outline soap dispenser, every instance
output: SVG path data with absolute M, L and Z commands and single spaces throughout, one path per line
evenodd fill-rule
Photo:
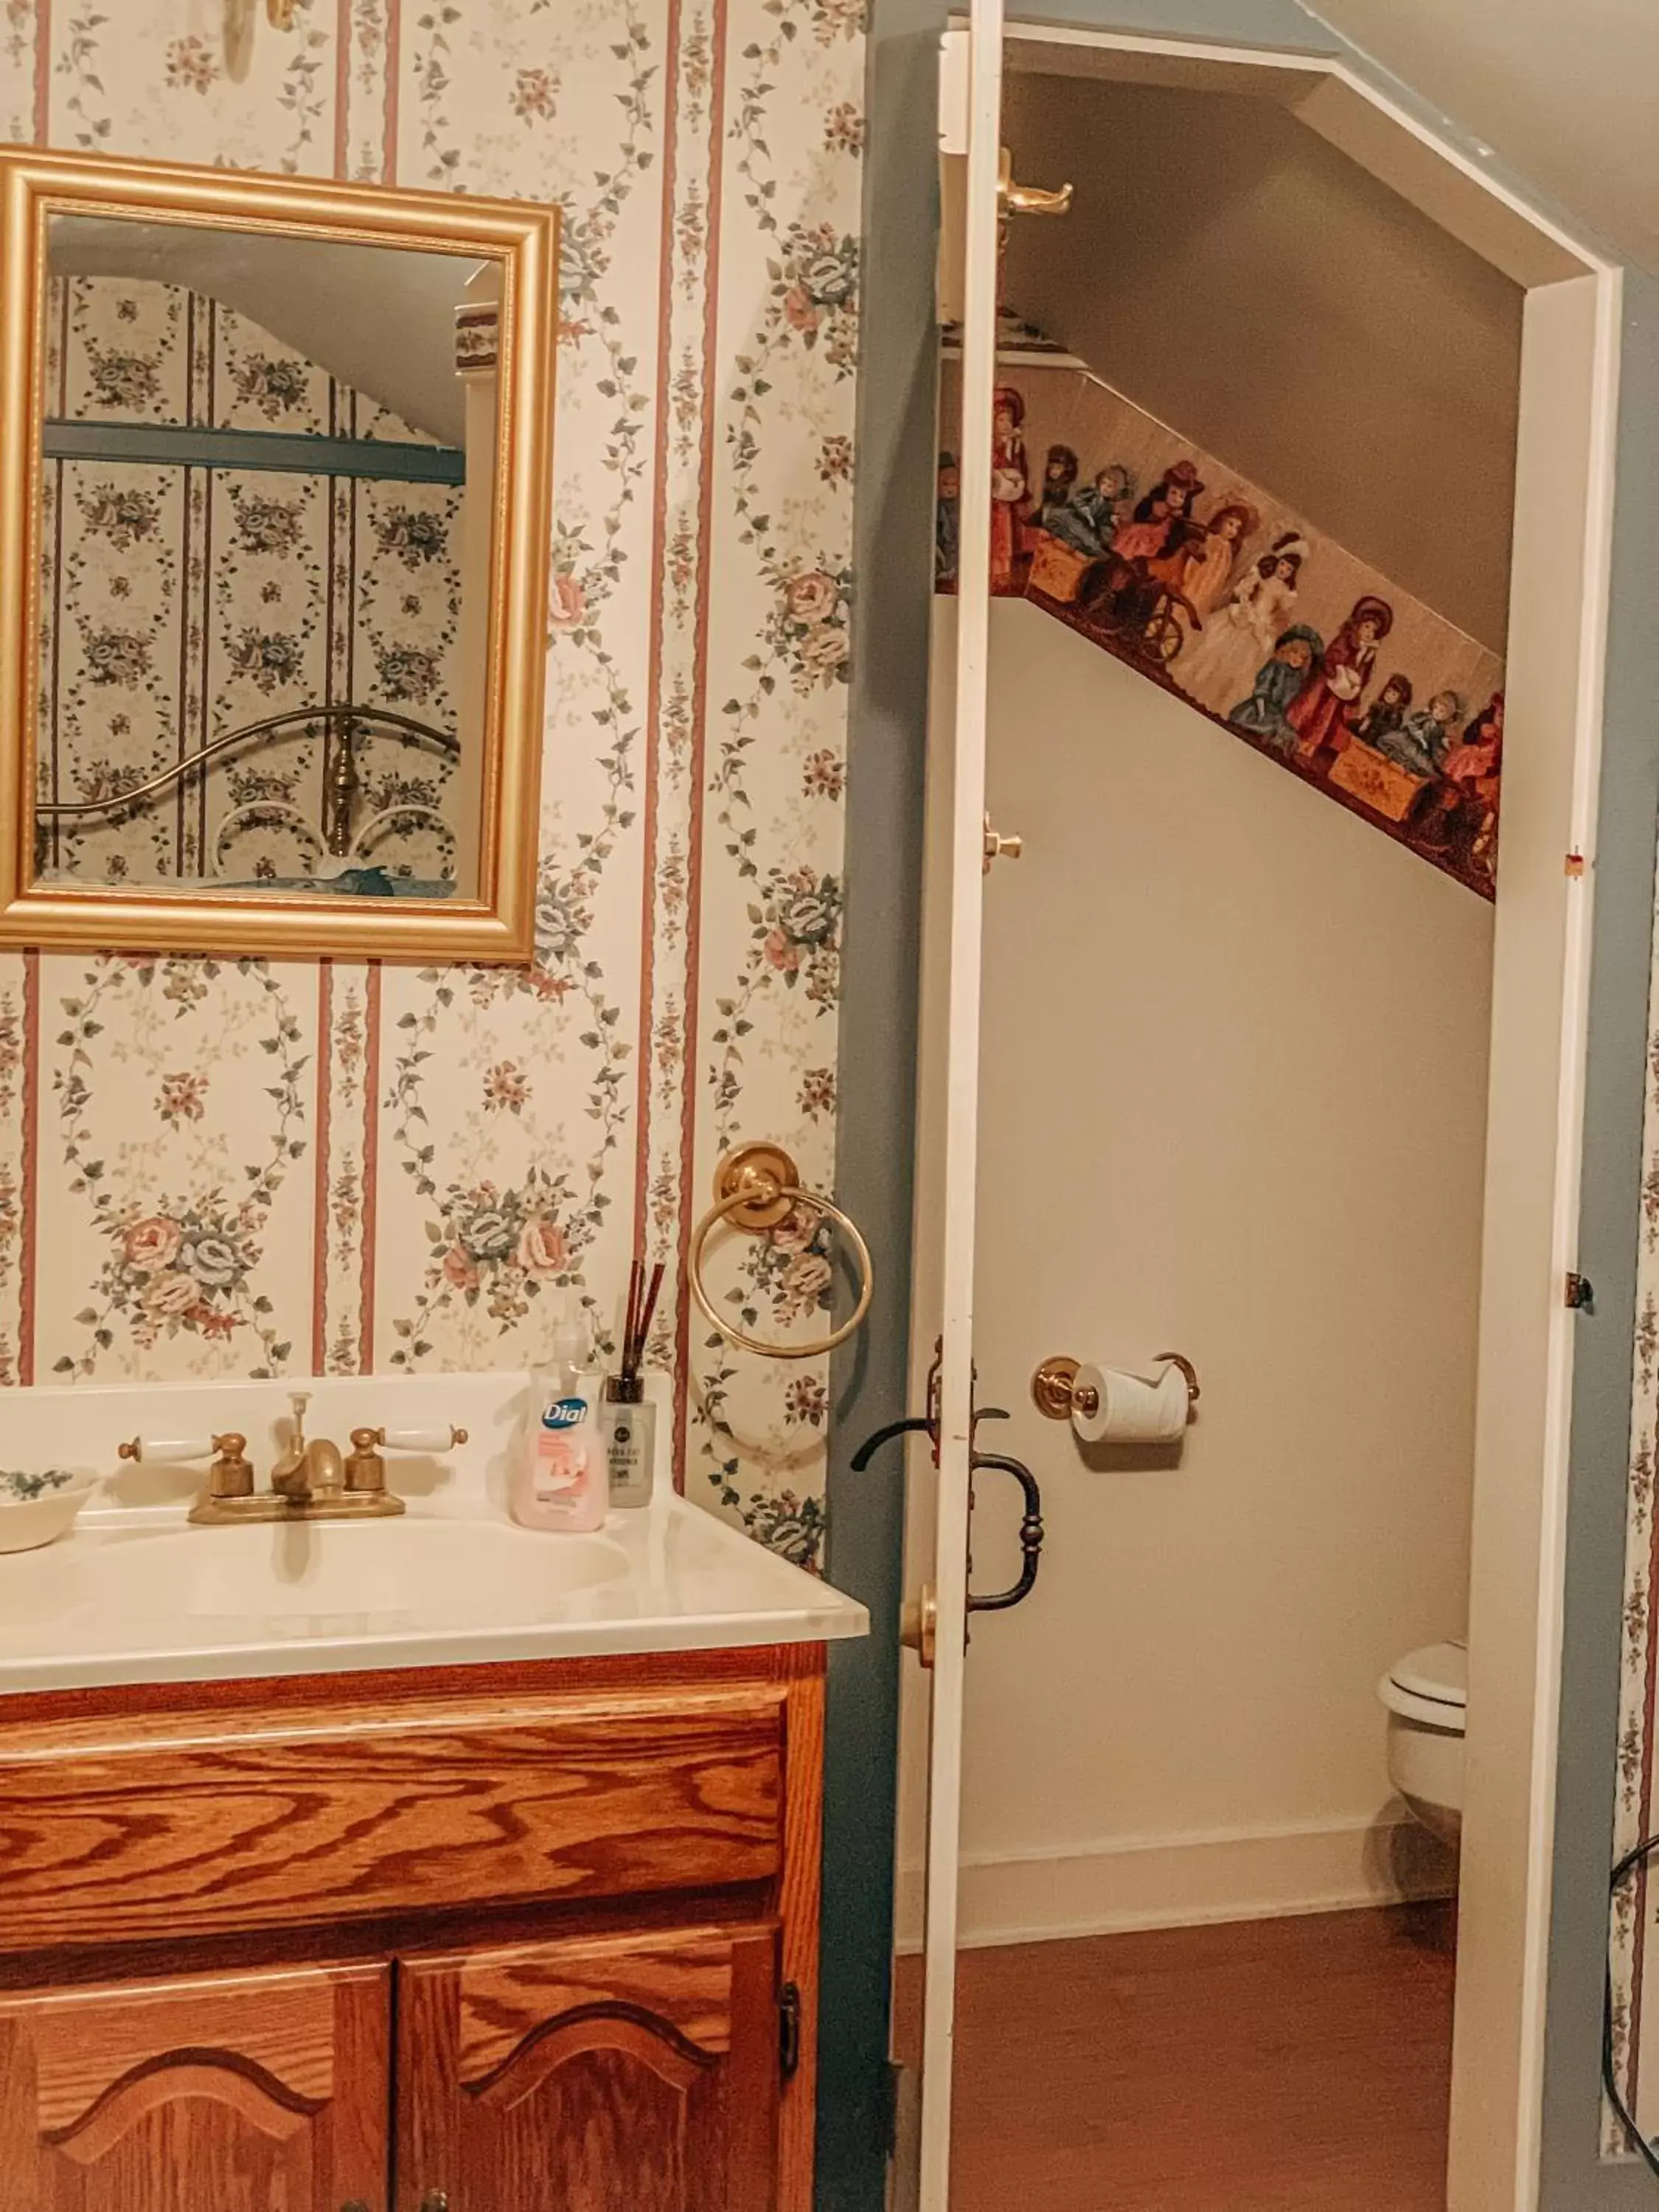
M 590 1335 L 581 1319 L 566 1309 L 552 1332 L 550 1366 L 533 1375 L 532 1408 L 520 1446 L 509 1499 L 513 1518 L 526 1528 L 572 1533 L 592 1533 L 603 1526 L 608 1506 L 607 1455 L 585 1364 Z

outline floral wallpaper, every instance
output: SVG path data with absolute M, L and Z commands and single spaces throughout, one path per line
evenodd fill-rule
M 290 33 L 259 22 L 247 81 L 228 82 L 203 0 L 8 0 L 0 11 L 0 125 L 20 141 L 557 200 L 566 218 L 537 960 L 525 971 L 45 955 L 0 957 L 0 1380 L 515 1366 L 542 1352 L 556 1295 L 582 1299 L 602 1340 L 614 1329 L 633 1250 L 671 1263 L 651 1356 L 678 1371 L 675 1462 L 688 1491 L 803 1561 L 817 1558 L 823 1528 L 823 1370 L 728 1356 L 683 1295 L 684 1245 L 725 1146 L 753 1137 L 787 1142 L 817 1188 L 833 1179 L 863 66 L 862 0 L 300 0 Z M 789 1222 L 773 1239 L 711 1246 L 714 1292 L 762 1330 L 821 1330 L 835 1260 L 813 1222 Z
M 1184 699 L 1242 741 L 1483 896 L 1495 896 L 1504 720 L 1502 660 L 1260 489 L 1077 366 L 1036 363 L 1010 371 L 994 395 L 991 589 L 1000 596 L 1022 596 Z M 947 592 L 957 584 L 957 468 L 951 453 L 941 454 L 936 550 L 937 582 Z M 942 420 L 958 419 L 953 369 Z
M 460 487 L 352 477 L 61 459 L 47 461 L 44 488 L 40 764 L 42 804 L 103 800 L 133 788 L 227 730 L 312 704 L 377 704 L 453 732 L 460 603 Z M 380 405 L 344 386 L 254 324 L 209 300 L 161 283 L 80 277 L 55 283 L 49 317 L 48 412 L 59 422 L 160 425 L 430 443 Z M 306 881 L 319 863 L 327 754 L 320 724 L 305 723 L 231 750 L 190 781 L 120 812 L 53 820 L 40 855 L 43 873 L 101 881 Z M 435 747 L 381 727 L 357 738 L 359 861 L 425 885 L 454 878 L 458 855 L 444 806 L 457 763 Z

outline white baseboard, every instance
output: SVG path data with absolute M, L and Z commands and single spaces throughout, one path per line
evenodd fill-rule
M 1395 1805 L 1372 1820 L 1108 1840 L 1092 1847 L 1043 1850 L 1024 1855 L 966 1854 L 962 1867 L 960 1942 L 963 1948 L 981 1948 L 1129 1930 L 1316 1913 L 1449 1896 L 1456 1887 L 1453 1857 Z M 900 1869 L 896 1904 L 897 1947 L 903 1952 L 921 1948 L 922 1870 L 912 1867 Z

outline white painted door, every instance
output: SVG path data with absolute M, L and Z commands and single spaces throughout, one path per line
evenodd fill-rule
M 1000 137 L 1003 0 L 971 0 L 967 31 L 946 33 L 942 75 L 941 148 L 965 188 L 947 197 L 941 268 L 962 272 L 962 419 L 944 434 L 960 458 L 960 532 L 952 705 L 942 725 L 945 757 L 930 763 L 930 856 L 939 878 L 930 887 L 932 937 L 925 990 L 936 1018 L 921 1091 L 919 1178 L 926 1191 L 915 1328 L 918 1341 L 939 1340 L 937 1452 L 918 1464 L 934 1468 L 931 1556 L 919 1563 L 933 1600 L 921 2094 L 913 2171 L 899 2175 L 899 2199 L 927 2212 L 948 2212 L 973 1395 L 972 1348 L 983 873 L 994 385 L 995 378 L 999 143 Z

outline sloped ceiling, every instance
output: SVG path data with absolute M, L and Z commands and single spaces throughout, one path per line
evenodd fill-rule
M 465 445 L 465 395 L 454 368 L 454 314 L 476 260 L 459 254 L 390 248 L 118 218 L 54 217 L 49 257 L 54 274 L 143 278 L 181 286 L 220 301 L 420 431 L 452 447 Z
M 1632 258 L 1659 274 L 1659 134 L 1653 119 L 1659 100 L 1659 0 L 1312 0 L 1312 11 L 1497 149 L 1504 159 Z
M 1074 184 L 1073 211 L 1064 222 L 1014 224 L 1006 252 L 1005 298 L 1142 408 L 1238 469 L 1376 571 L 1496 651 L 1506 635 L 1522 306 L 1520 290 L 1273 101 L 1108 79 L 1012 74 L 1006 85 L 1006 133 L 1023 177 Z

